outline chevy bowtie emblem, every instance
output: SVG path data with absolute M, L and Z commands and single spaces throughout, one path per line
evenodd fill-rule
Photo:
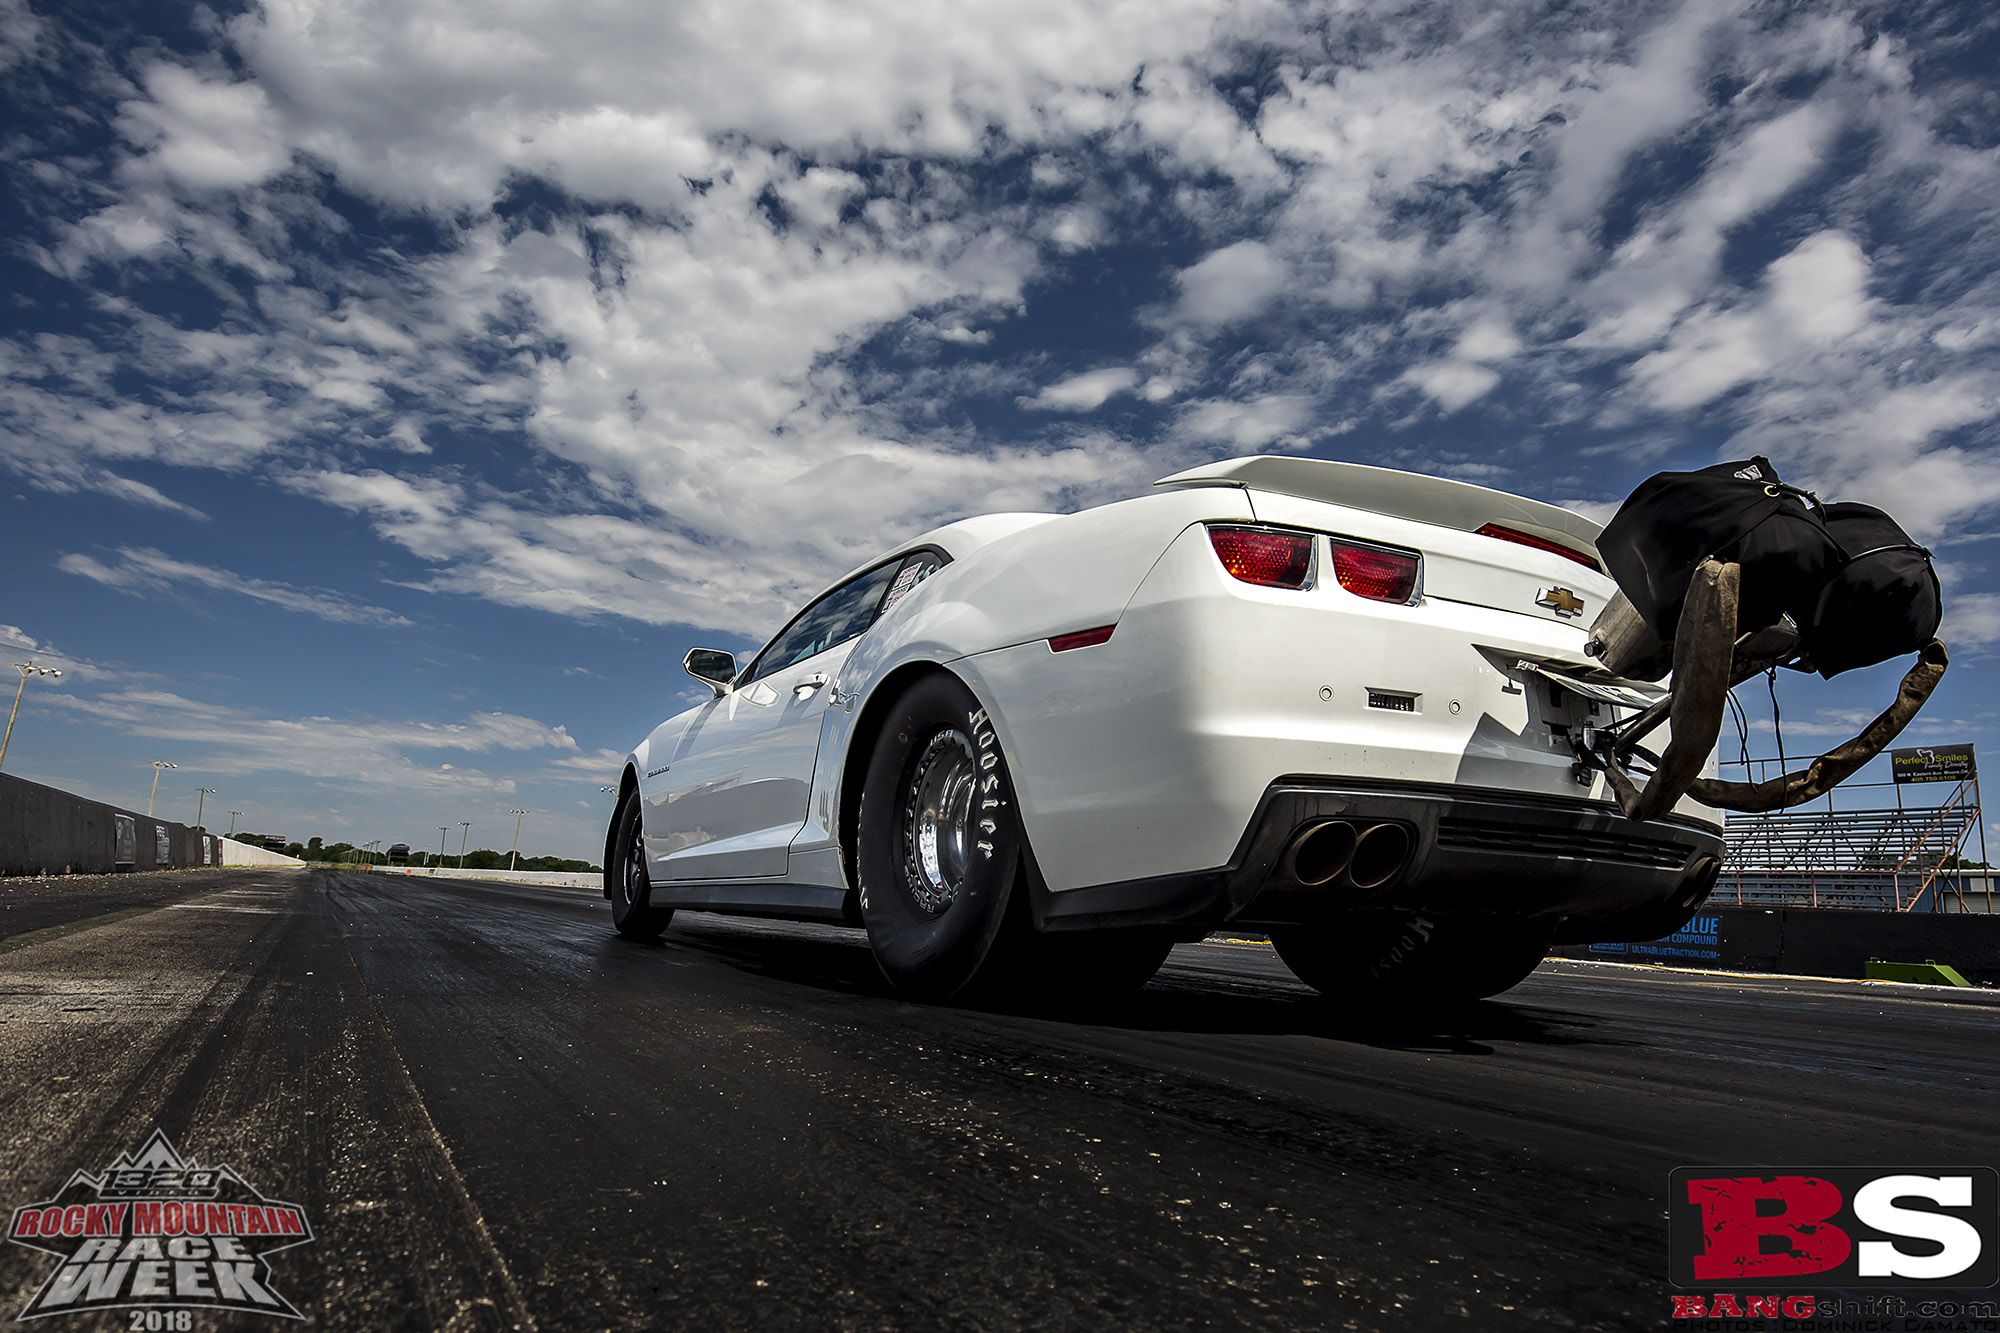
M 1551 586 L 1541 591 L 1536 604 L 1551 609 L 1561 616 L 1571 618 L 1579 616 L 1583 613 L 1585 604 L 1583 600 L 1572 591 L 1560 586 Z

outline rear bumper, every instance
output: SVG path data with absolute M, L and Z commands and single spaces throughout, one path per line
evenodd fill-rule
M 1637 825 L 1598 803 L 1480 789 L 1296 776 L 1281 778 L 1266 789 L 1229 865 L 1194 873 L 1052 892 L 1038 886 L 1033 898 L 1037 925 L 1046 930 L 1155 926 L 1195 935 L 1225 924 L 1253 927 L 1298 924 L 1358 909 L 1404 909 L 1443 913 L 1548 918 L 1566 939 L 1650 938 L 1670 930 L 1709 893 L 1724 844 L 1711 826 L 1672 817 Z M 1346 873 L 1314 886 L 1295 879 L 1287 851 L 1299 833 L 1327 821 L 1347 821 L 1357 829 L 1392 823 L 1409 834 L 1409 854 L 1392 876 L 1370 888 L 1359 888 Z
M 1584 664 L 1582 626 L 1428 595 L 1407 606 L 1356 597 L 1330 577 L 1306 590 L 1273 589 L 1240 582 L 1223 570 L 1201 525 L 1176 539 L 1119 617 L 1108 642 L 1058 654 L 1040 639 L 950 661 L 989 710 L 1010 766 L 1025 832 L 1048 883 L 1060 896 L 1094 886 L 1235 864 L 1264 792 L 1290 774 L 1351 775 L 1375 789 L 1508 793 L 1616 812 L 1600 774 L 1579 783 L 1572 733 L 1613 720 L 1608 706 L 1507 669 L 1522 658 Z M 1673 814 L 1720 828 L 1720 816 L 1686 799 Z M 1486 537 L 1459 536 L 1498 550 L 1516 549 Z

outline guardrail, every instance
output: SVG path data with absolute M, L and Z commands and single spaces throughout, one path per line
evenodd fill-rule
M 222 865 L 221 837 L 98 802 L 8 774 L 0 773 L 0 875 L 90 873 Z
M 602 893 L 604 882 L 602 872 L 514 871 L 498 870 L 464 869 L 442 867 L 375 866 L 373 872 L 390 876 L 432 877 L 510 882 L 585 889 L 595 893 Z
M 1709 905 L 1699 908 L 1680 932 L 1649 942 L 1562 946 L 1553 951 L 1560 956 L 1687 967 L 1861 979 L 1870 961 L 1947 964 L 1978 985 L 2000 985 L 2000 916 L 1777 907 L 1767 908 Z

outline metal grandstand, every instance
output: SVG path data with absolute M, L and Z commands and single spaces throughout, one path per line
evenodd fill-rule
M 1813 805 L 1755 815 L 1730 815 L 1727 823 L 1725 869 L 1711 901 L 1752 906 L 1802 906 L 1906 912 L 1993 912 L 1992 872 L 1981 868 L 1987 861 L 1977 774 L 1963 780 L 1918 785 L 1892 782 L 1849 783 Z M 1724 768 L 1748 768 L 1754 781 L 1780 773 L 1777 759 L 1725 761 Z

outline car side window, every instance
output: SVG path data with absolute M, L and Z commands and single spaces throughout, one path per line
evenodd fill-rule
M 945 559 L 940 553 L 933 551 L 920 551 L 902 562 L 877 614 L 885 614 L 900 600 L 944 565 Z
M 854 638 L 868 628 L 886 591 L 906 562 L 893 561 L 869 571 L 836 588 L 810 605 L 766 648 L 743 683 L 762 678 Z

